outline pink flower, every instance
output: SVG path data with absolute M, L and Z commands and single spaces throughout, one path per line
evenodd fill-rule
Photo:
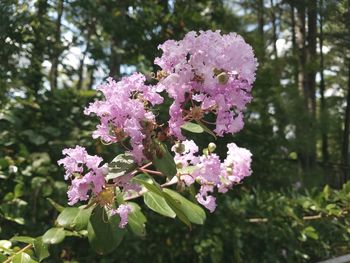
M 107 143 L 117 142 L 123 140 L 127 137 L 130 137 L 130 143 L 132 147 L 131 153 L 133 153 L 136 161 L 140 163 L 145 158 L 142 153 L 143 149 L 142 141 L 145 136 L 143 124 L 146 122 L 155 122 L 155 117 L 148 107 L 149 104 L 154 105 L 162 103 L 164 99 L 157 93 L 162 90 L 155 86 L 145 85 L 145 77 L 140 73 L 134 73 L 132 76 L 122 78 L 118 83 L 109 77 L 107 84 L 100 85 L 97 89 L 102 92 L 104 96 L 104 100 L 92 102 L 83 112 L 88 115 L 94 113 L 99 117 L 101 122 L 93 133 L 93 138 L 100 138 Z
M 85 148 L 80 146 L 77 146 L 74 148 L 63 149 L 63 154 L 67 156 L 57 162 L 59 165 L 63 165 L 66 171 L 65 180 L 72 179 L 71 184 L 67 193 L 69 201 L 68 204 L 73 205 L 79 201 L 84 201 L 88 200 L 90 190 L 96 195 L 101 192 L 105 183 L 104 175 L 108 172 L 106 166 L 99 166 L 103 160 L 101 157 L 88 155 L 88 154 Z M 84 175 L 84 170 L 87 171 Z
M 232 176 L 239 178 L 240 180 L 247 176 L 251 175 L 251 164 L 252 158 L 251 160 L 252 155 L 250 151 L 244 148 L 242 148 L 238 147 L 235 143 L 231 143 L 227 145 L 228 148 L 227 157 L 225 161 L 225 165 L 232 168 Z
M 239 147 L 233 143 L 227 144 L 228 150 L 226 159 L 222 162 L 217 154 L 213 153 L 197 156 L 198 152 L 198 146 L 192 141 L 187 140 L 173 145 L 172 149 L 175 153 L 175 160 L 177 164 L 181 164 L 182 169 L 179 170 L 178 171 L 179 178 L 188 186 L 196 182 L 201 186 L 199 191 L 196 197 L 197 201 L 205 207 L 212 213 L 216 207 L 215 197 L 208 194 L 214 192 L 215 188 L 221 193 L 225 193 L 245 177 L 251 175 L 251 157 L 252 155 L 249 150 Z M 192 166 L 193 169 L 183 169 L 189 166 Z
M 128 223 L 128 216 L 129 214 L 132 210 L 130 206 L 123 204 L 121 204 L 117 209 L 112 211 L 112 215 L 117 214 L 120 216 L 120 220 L 119 227 L 121 228 L 125 228 L 125 227 Z
M 184 38 L 179 41 L 169 40 L 158 47 L 163 51 L 162 56 L 155 59 L 155 64 L 160 66 L 167 76 L 159 81 L 158 86 L 165 90 L 174 101 L 169 111 L 170 117 L 169 123 L 170 133 L 179 139 L 185 139 L 181 133 L 181 126 L 184 122 L 184 115 L 181 109 L 181 105 L 185 101 L 187 94 L 191 94 L 192 99 L 199 104 L 204 113 L 210 112 L 214 109 L 216 109 L 217 118 L 215 131 L 220 137 L 227 133 L 235 133 L 242 129 L 243 124 L 241 111 L 245 109 L 245 105 L 250 102 L 252 98 L 250 93 L 255 77 L 255 73 L 257 66 L 257 62 L 252 49 L 239 35 L 232 33 L 225 35 L 221 35 L 219 31 L 201 31 L 198 33 L 192 31 L 186 34 Z

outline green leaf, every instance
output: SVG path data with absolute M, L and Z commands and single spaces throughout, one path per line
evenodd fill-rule
M 42 239 L 44 243 L 49 244 L 57 244 L 63 241 L 65 237 L 65 233 L 63 228 L 59 227 L 55 227 L 50 229 L 43 235 Z
M 48 245 L 43 242 L 43 238 L 41 236 L 37 238 L 36 238 L 33 244 L 33 247 L 35 252 L 36 258 L 37 258 L 39 262 L 48 257 L 49 257 L 50 254 L 48 250 Z
M 30 244 L 34 242 L 35 238 L 26 236 L 15 236 L 11 238 L 10 241 L 15 242 L 20 242 Z
M 206 216 L 205 212 L 201 207 L 194 203 L 190 201 L 178 193 L 172 190 L 165 188 L 162 191 L 172 197 L 175 200 L 178 205 L 180 209 L 186 216 L 189 220 L 191 222 L 195 224 L 203 224 L 206 218 Z
M 174 159 L 174 158 L 168 150 L 165 144 L 162 143 L 156 140 L 153 141 L 156 145 L 157 150 L 158 154 L 155 154 L 155 155 L 152 161 L 157 170 L 161 172 L 169 178 L 171 179 L 172 177 L 176 175 L 177 171 L 176 166 Z
M 121 242 L 124 236 L 125 232 L 124 230 L 119 228 L 119 216 L 108 216 L 104 208 L 97 206 L 93 211 L 88 224 L 88 238 L 91 246 L 98 254 L 103 255 L 107 254 L 111 252 L 116 249 Z
M 16 199 L 17 198 L 21 197 L 24 193 L 24 184 L 22 183 L 20 183 L 16 185 L 14 189 L 14 193 Z
M 16 254 L 12 259 L 12 263 L 32 263 L 37 262 L 31 258 L 27 253 L 23 252 Z
M 213 131 L 211 130 L 204 124 L 199 120 L 196 120 L 196 121 L 198 124 L 199 125 L 202 127 L 205 132 L 211 135 L 216 139 L 217 139 L 217 137 Z
M 66 208 L 56 202 L 50 198 L 46 198 L 49 202 L 58 212 L 61 212 Z
M 74 207 L 66 207 L 60 214 L 57 219 L 57 221 L 58 225 L 64 227 L 64 228 L 73 229 L 78 231 L 81 230 L 86 229 L 92 210 L 91 208 L 89 209 L 85 209 L 81 207 L 80 208 Z
M 153 192 L 148 192 L 144 194 L 144 201 L 147 206 L 152 210 L 164 216 L 175 218 L 176 214 L 175 213 L 170 207 L 167 203 L 165 199 L 161 196 Z
M 310 226 L 307 227 L 302 230 L 302 234 L 306 235 L 306 236 L 316 240 L 318 240 L 319 237 L 317 232 L 314 227 Z
M 133 181 L 143 185 L 148 191 L 155 193 L 161 196 L 162 196 L 162 189 L 158 186 L 154 184 L 148 182 L 142 179 L 138 178 L 133 178 Z
M 0 253 L 0 262 L 5 262 L 3 261 L 7 260 L 7 256 L 3 255 L 5 254 Z
M 135 234 L 142 237 L 146 235 L 145 222 L 146 224 L 147 220 L 143 213 L 142 214 L 140 206 L 136 203 L 132 202 L 128 202 L 128 205 L 131 206 L 132 211 L 129 213 L 128 218 L 128 225 L 129 227 L 133 232 Z
M 191 223 L 186 215 L 182 210 L 180 204 L 176 201 L 178 200 L 174 200 L 169 194 L 164 192 L 163 195 L 166 201 L 171 208 L 176 214 L 179 219 L 180 220 L 184 223 L 190 228 L 191 228 Z
M 111 163 L 109 163 L 108 168 L 109 172 L 106 176 L 106 180 L 108 180 L 116 178 L 124 175 L 134 170 L 137 166 L 132 155 L 129 153 L 124 153 L 126 154 L 121 154 L 117 156 L 113 159 Z
M 183 129 L 193 133 L 203 133 L 204 131 L 203 127 L 201 127 L 201 125 L 194 123 L 190 122 L 186 122 L 180 127 Z

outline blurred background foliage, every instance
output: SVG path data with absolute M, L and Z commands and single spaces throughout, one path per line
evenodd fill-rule
M 229 193 L 218 198 L 219 209 L 213 214 L 208 215 L 204 226 L 194 227 L 191 231 L 179 222 L 159 216 L 145 209 L 148 220 L 146 237 L 140 238 L 129 234 L 116 251 L 106 256 L 99 256 L 90 249 L 87 240 L 69 236 L 61 245 L 50 247 L 51 257 L 44 262 L 314 262 L 350 252 L 350 184 L 346 183 L 350 175 L 349 152 L 350 99 L 350 1 L 297 0 L 104 0 L 1 0 L 0 5 L 0 248 L 0 262 L 6 260 L 4 255 L 23 248 L 23 243 L 7 240 L 16 235 L 38 237 L 55 224 L 57 213 L 47 198 L 65 206 L 67 186 L 63 179 L 63 171 L 55 164 L 61 157 L 61 149 L 79 144 L 88 148 L 89 152 L 99 154 L 109 161 L 121 150 L 115 145 L 107 147 L 91 138 L 91 132 L 97 123 L 96 119 L 85 117 L 82 112 L 85 105 L 100 95 L 93 88 L 108 76 L 118 78 L 138 70 L 149 76 L 158 69 L 153 65 L 153 58 L 159 54 L 158 45 L 168 39 L 181 39 L 188 31 L 209 29 L 240 33 L 253 47 L 260 63 L 253 94 L 255 98 L 246 111 L 246 126 L 238 135 L 225 137 L 217 142 L 219 154 L 225 154 L 225 144 L 232 141 L 253 151 L 253 175 Z M 199 144 L 207 145 L 211 138 L 198 136 Z

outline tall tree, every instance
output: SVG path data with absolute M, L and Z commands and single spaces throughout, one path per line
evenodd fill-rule
M 51 67 L 49 75 L 50 86 L 52 91 L 54 91 L 57 87 L 58 70 L 59 60 L 62 50 L 61 34 L 61 30 L 62 18 L 64 10 L 64 0 L 58 0 L 57 5 L 57 17 L 55 25 L 54 43 L 53 44 L 52 52 Z
M 319 36 L 320 58 L 320 110 L 319 114 L 321 119 L 321 137 L 322 159 L 324 163 L 330 162 L 329 161 L 329 157 L 328 140 L 326 120 L 327 114 L 327 107 L 325 97 L 325 89 L 324 66 L 324 62 L 323 41 L 324 43 L 323 24 L 324 17 L 323 8 L 323 0 L 320 0 L 320 4 L 319 11 L 320 9 L 319 20 L 319 27 L 320 31 Z

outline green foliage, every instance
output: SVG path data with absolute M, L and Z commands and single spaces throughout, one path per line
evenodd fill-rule
M 97 206 L 92 213 L 88 225 L 87 229 L 88 233 L 88 238 L 91 246 L 98 254 L 102 255 L 107 254 L 113 251 L 120 244 L 124 237 L 125 231 L 118 227 L 119 221 L 119 217 L 107 215 L 105 209 Z
M 324 66 L 326 90 L 325 107 L 321 112 L 317 89 L 317 118 L 313 131 L 317 139 L 317 161 L 322 158 L 321 141 L 322 132 L 327 134 L 329 159 L 305 172 L 299 169 L 297 156 L 312 145 L 311 137 L 302 129 L 302 136 L 296 136 L 296 126 L 307 127 L 311 124 L 295 79 L 300 71 L 297 54 L 288 46 L 292 39 L 291 5 L 296 1 L 274 1 L 274 8 L 263 1 L 263 37 L 259 31 L 258 2 L 249 0 L 236 2 L 200 0 L 196 1 L 102 1 L 84 0 L 64 1 L 62 26 L 57 26 L 59 0 L 20 1 L 0 0 L 0 237 L 0 263 L 10 257 L 15 262 L 169 262 L 314 262 L 350 252 L 349 205 L 350 183 L 345 184 L 341 189 L 340 178 L 345 165 L 339 165 L 343 140 L 342 129 L 344 123 L 345 97 L 348 79 L 347 54 L 349 50 L 348 1 L 323 1 L 323 6 L 318 8 L 324 19 Z M 246 112 L 246 128 L 235 137 L 225 136 L 216 151 L 220 156 L 226 152 L 225 143 L 235 141 L 253 151 L 253 175 L 245 182 L 244 187 L 238 186 L 227 196 L 218 198 L 218 210 L 213 214 L 204 214 L 202 209 L 190 201 L 192 194 L 185 192 L 178 194 L 170 190 L 163 190 L 156 181 L 143 178 L 143 203 L 130 203 L 133 207 L 127 229 L 119 230 L 117 217 L 107 216 L 102 208 L 65 207 L 67 186 L 63 179 L 63 171 L 56 165 L 63 148 L 80 144 L 110 161 L 121 152 L 118 146 L 111 146 L 109 151 L 99 142 L 91 140 L 90 131 L 97 125 L 83 115 L 82 108 L 97 95 L 91 88 L 108 75 L 120 77 L 135 67 L 148 75 L 157 70 L 152 60 L 159 51 L 156 46 L 170 38 L 179 39 L 189 30 L 219 29 L 225 32 L 239 32 L 256 51 L 260 65 L 253 91 L 254 100 Z M 176 175 L 176 168 L 171 155 L 165 145 L 157 143 L 162 153 L 153 160 L 157 169 L 167 176 Z M 115 161 L 108 176 L 111 180 L 134 169 L 134 165 L 125 156 Z M 213 135 L 210 129 L 202 123 L 190 122 L 182 128 L 193 139 L 204 132 Z M 276 16 L 277 36 L 285 48 L 275 56 L 273 49 L 273 37 L 272 13 Z M 83 52 L 73 67 L 70 63 L 72 53 L 72 48 Z M 204 135 L 198 144 L 204 149 L 213 138 Z M 53 88 L 53 66 L 57 60 L 57 87 Z M 169 105 L 169 100 L 157 113 L 164 119 Z M 170 220 L 176 216 L 190 226 L 191 230 L 179 221 Z M 316 67 L 319 73 L 318 58 L 307 69 Z M 102 256 L 89 249 L 89 241 L 97 252 L 108 255 Z M 18 251 L 28 245 L 32 246 L 23 252 Z
M 173 157 L 170 153 L 166 145 L 156 140 L 154 142 L 156 150 L 155 154 L 154 154 L 152 162 L 156 169 L 161 172 L 169 178 L 171 179 L 172 177 L 176 175 L 177 171 L 175 162 L 174 161 Z
M 108 169 L 108 173 L 106 177 L 107 180 L 116 178 L 131 172 L 137 167 L 133 159 L 131 154 L 125 153 L 127 154 L 121 154 L 114 158 L 110 164 L 109 165 Z
M 144 194 L 144 201 L 148 208 L 160 214 L 161 215 L 173 218 L 175 218 L 176 214 L 175 213 L 167 203 L 164 197 L 156 193 L 150 191 Z

